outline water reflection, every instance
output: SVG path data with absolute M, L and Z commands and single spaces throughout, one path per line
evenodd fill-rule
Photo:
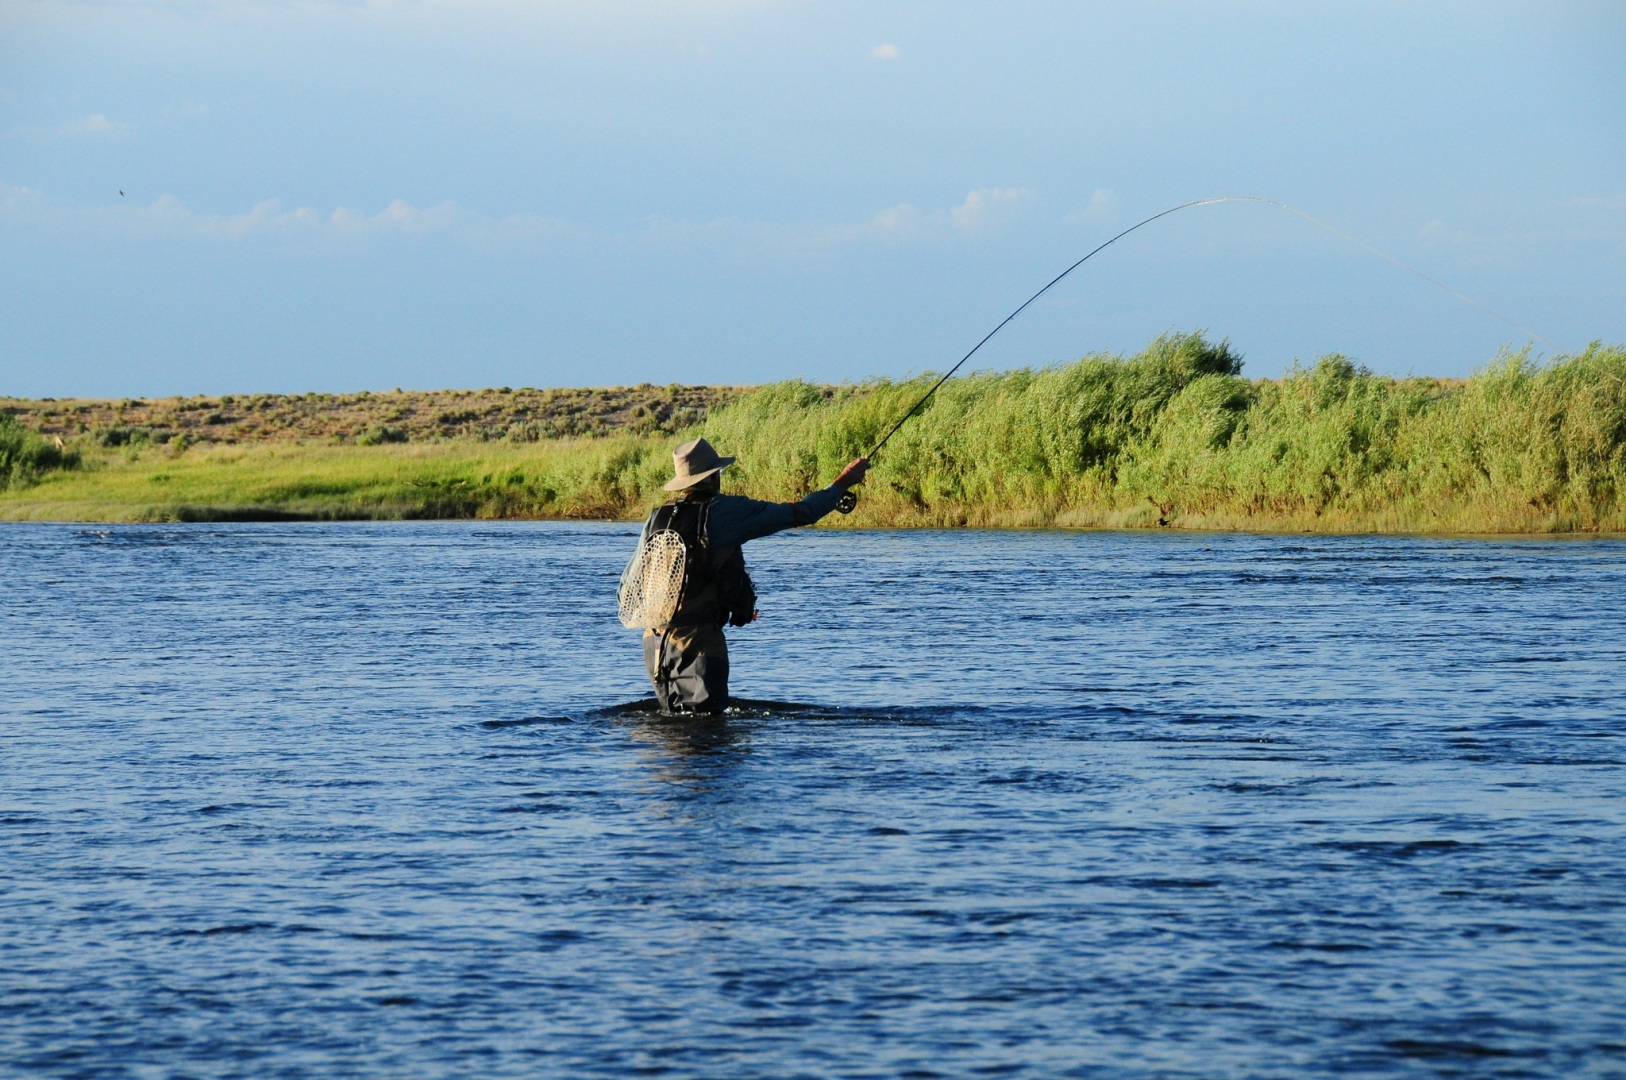
M 739 723 L 725 715 L 676 715 L 660 713 L 653 699 L 602 710 L 629 734 L 637 765 L 653 783 L 639 786 L 642 793 L 655 799 L 651 807 L 658 817 L 692 813 L 694 804 L 731 789 L 737 785 L 737 765 L 747 746 Z
M 725 715 L 671 715 L 657 713 L 632 721 L 631 726 L 633 737 L 649 746 L 657 748 L 680 759 L 720 755 L 743 747 L 744 732 L 737 721 Z
M 709 792 L 725 781 L 734 784 L 742 755 L 749 753 L 750 732 L 765 722 L 835 715 L 831 711 L 803 703 L 737 699 L 721 714 L 672 714 L 660 712 L 653 698 L 599 710 L 594 715 L 618 718 L 638 745 L 640 760 L 652 767 L 652 775 L 662 783 L 681 787 L 691 796 Z

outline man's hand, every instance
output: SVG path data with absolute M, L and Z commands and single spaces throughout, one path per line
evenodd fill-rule
M 849 464 L 833 482 L 833 486 L 845 490 L 862 483 L 870 463 L 868 457 L 860 457 Z

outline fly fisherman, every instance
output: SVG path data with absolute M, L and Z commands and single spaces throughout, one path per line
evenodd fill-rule
M 852 461 L 830 486 L 793 503 L 774 503 L 721 493 L 721 472 L 737 459 L 720 456 L 704 438 L 679 445 L 674 452 L 675 477 L 663 487 L 678 494 L 677 499 L 656 509 L 647 520 L 640 539 L 641 552 L 651 535 L 667 529 L 679 535 L 686 553 L 676 611 L 663 626 L 648 625 L 643 636 L 644 661 L 663 712 L 717 712 L 727 706 L 729 663 L 723 625 L 745 626 L 754 620 L 756 595 L 745 566 L 741 544 L 788 529 L 813 524 L 835 509 L 850 487 L 862 482 L 869 464 L 867 457 Z

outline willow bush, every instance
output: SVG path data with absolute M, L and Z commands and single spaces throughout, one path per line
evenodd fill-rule
M 77 454 L 48 441 L 19 423 L 10 414 L 0 413 L 0 489 L 27 484 L 53 470 L 71 468 L 77 465 L 79 459 Z
M 951 381 L 886 445 L 853 524 L 1076 524 L 1391 530 L 1532 531 L 1621 529 L 1620 495 L 1626 468 L 1626 349 L 1595 344 L 1580 354 L 1537 365 L 1526 352 L 1507 353 L 1466 381 L 1385 378 L 1337 354 L 1289 371 L 1282 380 L 1250 381 L 1240 378 L 1240 359 L 1227 345 L 1194 334 L 1162 336 L 1133 357 L 1094 356 L 1056 367 L 977 375 Z M 931 385 L 926 378 L 832 389 L 795 381 L 762 388 L 709 417 L 704 432 L 722 452 L 739 455 L 738 489 L 766 498 L 792 498 L 829 480 L 847 460 L 865 451 Z

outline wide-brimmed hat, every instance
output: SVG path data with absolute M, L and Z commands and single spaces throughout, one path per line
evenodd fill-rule
M 725 467 L 735 462 L 736 458 L 731 456 L 720 456 L 705 439 L 701 438 L 678 446 L 673 453 L 675 478 L 664 485 L 666 491 L 678 491 L 686 489 L 721 471 Z

